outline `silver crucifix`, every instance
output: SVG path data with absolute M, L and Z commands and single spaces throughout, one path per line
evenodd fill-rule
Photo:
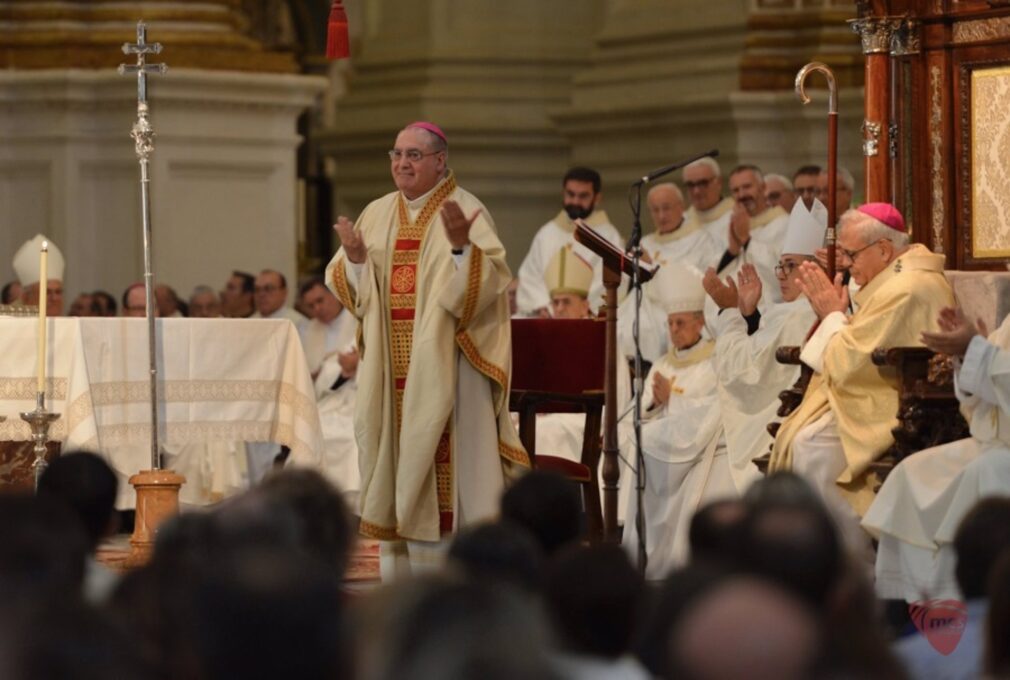
M 149 185 L 149 157 L 154 149 L 153 140 L 155 135 L 148 119 L 147 73 L 166 73 L 167 67 L 163 64 L 146 64 L 146 54 L 160 54 L 162 47 L 160 43 L 147 43 L 146 38 L 146 24 L 140 20 L 137 25 L 137 42 L 124 44 L 122 49 L 125 54 L 137 54 L 137 65 L 120 64 L 118 71 L 122 75 L 137 73 L 138 84 L 137 120 L 133 126 L 131 135 L 135 141 L 136 151 L 140 167 L 140 180 L 143 235 L 150 385 L 151 429 L 151 452 L 152 470 L 161 470 L 157 387 L 156 340 L 154 282 L 152 267 L 152 236 Z

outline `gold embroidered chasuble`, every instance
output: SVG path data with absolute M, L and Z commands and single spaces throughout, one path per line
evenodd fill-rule
M 867 478 L 868 465 L 881 456 L 894 442 L 891 431 L 897 424 L 898 397 L 896 378 L 892 370 L 882 370 L 873 364 L 871 356 L 876 347 L 921 346 L 920 332 L 934 328 L 940 309 L 954 304 L 952 291 L 943 274 L 944 258 L 916 243 L 866 284 L 854 297 L 858 309 L 843 327 L 828 340 L 823 356 L 823 373 L 814 373 L 799 407 L 782 424 L 773 443 L 771 470 L 792 469 L 793 440 L 802 428 L 814 422 L 830 409 L 834 414 L 847 465 L 837 481 L 840 490 L 859 515 L 863 515 L 873 498 L 873 485 Z
M 467 449 L 467 442 L 458 441 L 453 421 L 457 381 L 457 358 L 461 355 L 490 385 L 494 410 L 479 427 L 495 428 L 498 459 L 508 480 L 530 464 L 518 439 L 507 408 L 511 353 L 509 308 L 505 291 L 511 276 L 491 218 L 477 198 L 457 186 L 451 171 L 429 194 L 413 222 L 403 195 L 395 191 L 369 204 L 356 222 L 369 253 L 355 280 L 341 248 L 327 267 L 326 280 L 342 303 L 359 318 L 359 349 L 361 358 L 357 374 L 358 389 L 355 428 L 362 479 L 360 501 L 361 533 L 372 538 L 435 541 L 453 528 L 453 507 L 456 491 L 453 456 L 487 454 Z M 467 216 L 482 210 L 471 228 L 469 252 L 457 267 L 440 215 L 441 204 L 451 197 Z

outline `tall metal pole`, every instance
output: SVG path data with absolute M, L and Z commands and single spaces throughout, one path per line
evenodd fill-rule
M 131 131 L 140 167 L 140 180 L 144 254 L 146 307 L 149 363 L 151 423 L 151 470 L 161 470 L 161 458 L 159 442 L 159 429 L 157 383 L 155 308 L 154 281 L 152 266 L 152 235 L 149 184 L 149 158 L 155 148 L 153 142 L 155 135 L 148 118 L 147 73 L 166 73 L 166 64 L 146 64 L 146 54 L 159 54 L 163 48 L 160 43 L 146 43 L 146 24 L 140 20 L 137 25 L 137 42 L 123 44 L 123 54 L 137 54 L 137 65 L 120 64 L 119 69 L 120 75 L 137 73 L 138 87 L 137 119 Z
M 835 279 L 836 261 L 837 185 L 838 110 L 838 99 L 836 81 L 833 72 L 826 64 L 819 62 L 812 62 L 801 68 L 795 79 L 795 88 L 797 95 L 803 104 L 807 104 L 811 101 L 805 91 L 805 81 L 809 74 L 815 71 L 823 73 L 827 80 L 829 92 L 828 140 L 828 220 L 826 236 L 828 276 L 832 283 Z

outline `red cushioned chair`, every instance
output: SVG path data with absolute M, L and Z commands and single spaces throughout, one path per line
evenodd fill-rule
M 601 446 L 602 411 L 604 404 L 605 342 L 605 322 L 601 320 L 512 319 L 512 377 L 509 410 L 519 413 L 519 436 L 531 459 L 535 468 L 555 471 L 581 485 L 590 541 L 600 541 L 604 535 L 598 475 Z M 536 417 L 538 413 L 567 413 L 582 412 L 586 414 L 584 437 L 580 462 L 536 452 Z

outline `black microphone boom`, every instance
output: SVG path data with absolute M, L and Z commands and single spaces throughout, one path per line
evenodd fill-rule
M 695 156 L 683 161 L 668 165 L 653 171 L 642 177 L 633 184 L 637 185 L 646 184 L 705 157 L 717 157 L 719 153 L 718 149 L 713 149 L 709 151 Z

